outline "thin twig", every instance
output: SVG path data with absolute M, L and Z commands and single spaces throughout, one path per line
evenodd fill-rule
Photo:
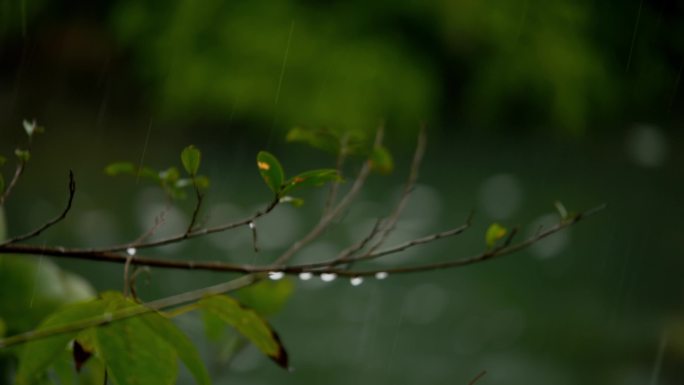
M 196 223 L 200 209 L 202 205 L 203 199 L 203 195 L 200 191 L 193 176 L 193 184 L 196 195 L 196 203 L 192 215 L 191 220 L 188 226 L 185 234 L 186 236 L 191 233 Z
M 382 221 L 379 219 L 377 219 L 373 227 L 369 233 L 360 241 L 354 244 L 340 252 L 333 262 L 344 261 L 348 260 L 350 256 L 363 249 L 373 238 L 377 234 L 380 229 Z
M 369 249 L 365 255 L 369 255 L 382 246 L 394 229 L 400 217 L 408 202 L 410 196 L 415 187 L 419 173 L 420 165 L 424 156 L 427 139 L 426 136 L 425 127 L 423 126 L 420 131 L 418 137 L 415 151 L 407 180 L 398 203 L 393 211 L 383 224 L 382 228 L 379 233 L 379 239 Z
M 11 193 L 25 169 L 26 161 L 20 160 L 15 169 L 15 172 L 12 179 L 7 187 L 3 193 L 0 197 L 0 206 L 3 206 L 7 198 L 9 197 Z
M 10 239 L 3 243 L 3 245 L 8 244 L 14 243 L 33 238 L 38 236 L 44 231 L 53 226 L 65 218 L 70 210 L 71 209 L 76 190 L 76 185 L 73 173 L 70 169 L 69 175 L 68 192 L 68 198 L 67 203 L 65 207 L 61 213 L 57 216 L 36 229 L 28 233 Z
M 340 176 L 344 173 L 342 173 L 343 168 L 347 155 L 347 146 L 349 135 L 345 134 L 340 141 L 340 149 L 338 154 L 335 168 Z M 334 205 L 337 198 L 337 194 L 339 190 L 340 181 L 334 181 L 330 186 L 323 211 L 323 215 L 327 214 Z
M 248 225 L 251 231 L 252 236 L 253 248 L 254 252 L 257 253 L 259 252 L 258 239 L 258 235 L 256 226 L 256 222 L 250 222 L 249 225 Z
M 483 370 L 468 383 L 468 385 L 475 385 L 480 379 L 486 375 L 486 370 Z
M 244 226 L 248 226 L 249 223 L 269 213 L 278 205 L 279 201 L 277 199 L 273 201 L 264 209 L 255 213 L 249 217 L 235 222 L 220 225 L 213 227 L 194 230 L 189 233 L 184 233 L 158 240 L 141 243 L 131 243 L 123 244 L 102 248 L 83 249 L 84 252 L 97 253 L 110 253 L 123 251 L 131 247 L 138 249 L 152 248 L 180 242 L 188 239 L 205 236 L 210 234 L 222 232 Z
M 154 222 L 155 222 L 153 226 L 134 241 L 130 244 L 136 245 L 134 244 L 140 244 L 151 237 L 166 221 L 165 216 L 171 206 L 167 204 L 162 211 L 155 217 Z

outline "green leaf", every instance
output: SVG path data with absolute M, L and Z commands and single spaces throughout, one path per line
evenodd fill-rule
M 16 149 L 15 150 L 15 154 L 20 161 L 24 162 L 28 162 L 30 159 L 31 154 L 30 153 L 28 150 Z
M 253 310 L 245 308 L 232 298 L 223 295 L 206 298 L 198 302 L 201 307 L 217 316 L 226 323 L 232 326 L 241 334 L 253 343 L 257 348 L 282 367 L 288 368 L 288 359 L 287 354 L 277 334 L 271 329 L 270 325 Z
M 0 155 L 0 166 L 3 166 L 6 162 L 7 158 L 6 160 L 6 157 Z
M 199 169 L 201 158 L 201 154 L 200 150 L 193 145 L 189 145 L 182 151 L 181 156 L 181 160 L 184 167 L 187 173 L 192 176 L 196 175 Z
M 178 370 L 177 363 L 177 354 L 173 346 L 147 325 L 143 317 L 133 317 L 94 329 L 96 355 L 102 359 L 107 369 L 109 377 L 115 385 L 131 385 L 135 384 L 166 385 L 175 384 Z M 142 306 L 124 299 L 119 293 L 106 293 L 105 298 L 109 302 L 108 311 L 114 312 L 119 310 L 137 306 Z
M 285 139 L 290 142 L 300 142 L 305 143 L 315 148 L 321 149 L 328 152 L 334 153 L 338 153 L 340 149 L 341 140 L 338 134 L 331 130 L 321 129 L 311 130 L 313 129 L 306 129 L 299 127 L 295 127 L 289 131 Z
M 189 338 L 170 320 L 161 314 L 157 313 L 150 313 L 141 317 L 150 329 L 155 332 L 170 345 L 174 347 L 179 357 L 194 377 L 197 384 L 202 385 L 208 385 L 212 383 L 207 370 L 195 346 Z
M 391 154 L 387 148 L 383 146 L 378 146 L 373 149 L 371 156 L 371 166 L 373 170 L 377 172 L 382 174 L 386 174 L 391 173 L 394 167 L 394 163 L 393 158 Z
M 283 181 L 285 177 L 283 169 L 280 163 L 275 156 L 265 151 L 260 151 L 257 156 L 257 166 L 262 177 L 271 190 L 276 194 L 280 195 Z
M 287 180 L 284 185 L 281 193 L 284 194 L 290 191 L 300 188 L 314 187 L 321 186 L 328 182 L 338 182 L 342 180 L 337 170 L 333 169 L 321 169 L 317 170 L 313 170 L 302 173 Z
M 507 232 L 506 228 L 497 223 L 492 223 L 489 227 L 486 232 L 485 236 L 486 244 L 488 248 L 492 248 L 496 243 L 498 241 L 505 236 Z
M 254 310 L 263 316 L 270 316 L 279 312 L 283 307 L 294 291 L 294 285 L 291 279 L 282 279 L 277 281 L 269 280 L 262 280 L 257 283 L 241 289 L 235 293 L 236 297 L 245 305 Z
M 69 332 L 60 334 L 26 343 L 21 350 L 19 361 L 19 365 L 16 375 L 16 385 L 28 384 L 41 375 L 59 356 L 62 351 L 66 348 L 69 341 L 75 338 L 78 332 Z M 105 311 L 105 303 L 101 300 L 94 300 L 92 301 L 69 305 L 62 308 L 51 315 L 44 321 L 40 325 L 37 330 L 39 330 L 67 325 L 74 322 L 96 317 Z

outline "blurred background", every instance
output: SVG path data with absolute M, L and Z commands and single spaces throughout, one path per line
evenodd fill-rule
M 213 224 L 248 215 L 271 199 L 254 166 L 255 153 L 264 148 L 278 155 L 289 172 L 334 165 L 334 157 L 284 139 L 287 131 L 296 126 L 372 134 L 382 121 L 397 166 L 393 175 L 374 177 L 360 199 L 323 239 L 305 249 L 296 261 L 324 260 L 364 235 L 398 198 L 421 121 L 428 124 L 428 152 L 418 187 L 391 243 L 404 241 L 461 224 L 472 209 L 476 212 L 474 228 L 462 237 L 445 240 L 376 262 L 381 266 L 465 257 L 483 249 L 485 227 L 495 220 L 509 227 L 520 225 L 524 236 L 558 220 L 552 203 L 560 199 L 571 212 L 606 203 L 608 210 L 523 252 L 499 260 L 460 269 L 393 277 L 353 287 L 347 282 L 292 282 L 294 292 L 284 308 L 270 319 L 289 350 L 295 372 L 283 372 L 250 346 L 231 358 L 222 346 L 204 342 L 201 319 L 183 316 L 181 325 L 197 339 L 217 384 L 465 384 L 484 369 L 483 385 L 550 384 L 680 384 L 684 382 L 684 185 L 682 178 L 684 99 L 681 82 L 684 65 L 684 2 L 676 0 L 605 2 L 559 0 L 421 1 L 249 1 L 132 0 L 86 1 L 1 0 L 0 11 L 0 152 L 8 157 L 25 140 L 21 120 L 36 119 L 48 131 L 34 143 L 32 161 L 6 207 L 9 234 L 21 233 L 53 216 L 62 207 L 69 168 L 74 170 L 79 185 L 75 205 L 68 219 L 35 242 L 73 246 L 100 246 L 132 240 L 151 227 L 166 204 L 162 192 L 140 180 L 104 176 L 103 167 L 113 161 L 131 161 L 159 168 L 179 164 L 180 149 L 191 143 L 203 150 L 202 171 L 213 181 L 203 215 Z M 258 223 L 263 251 L 255 255 L 246 228 L 154 251 L 163 257 L 267 263 L 314 224 L 324 198 L 322 192 L 311 192 L 304 208 L 281 207 Z M 138 291 L 147 300 L 229 279 L 225 274 L 154 270 Z M 97 290 L 122 289 L 122 266 L 63 260 L 58 265 L 87 279 Z M 183 230 L 192 211 L 191 200 L 170 208 L 158 236 Z M 3 290 L 2 301 L 14 304 L 22 299 Z M 9 179 L 13 166 L 5 165 L 1 172 Z M 351 177 L 358 163 L 345 170 Z M 185 374 L 180 383 L 193 383 Z

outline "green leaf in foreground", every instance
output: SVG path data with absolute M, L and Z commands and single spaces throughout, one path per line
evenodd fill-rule
M 139 316 L 127 319 L 94 329 L 96 355 L 100 357 L 107 368 L 108 376 L 115 385 L 143 384 L 150 385 L 168 385 L 175 384 L 178 370 L 177 363 L 177 355 L 175 349 L 149 327 Z M 112 312 L 131 306 L 121 303 L 113 303 L 110 308 Z
M 496 243 L 498 241 L 505 236 L 507 232 L 506 228 L 497 223 L 492 223 L 489 227 L 486 232 L 485 237 L 486 244 L 488 248 L 492 248 Z
M 282 193 L 284 194 L 296 189 L 321 186 L 329 182 L 338 182 L 342 180 L 337 170 L 333 169 L 318 169 L 304 172 L 287 180 L 282 189 Z
M 287 354 L 277 334 L 271 329 L 270 325 L 253 310 L 244 307 L 234 299 L 224 295 L 219 295 L 206 298 L 198 302 L 201 308 L 217 316 L 224 322 L 232 326 L 241 334 L 254 344 L 259 350 L 265 354 L 283 368 L 288 368 L 288 359 Z
M 28 384 L 41 375 L 59 356 L 67 346 L 70 341 L 75 338 L 78 332 L 72 332 L 70 333 L 65 333 L 26 343 L 21 350 L 16 377 L 16 385 Z M 75 304 L 64 307 L 51 315 L 44 321 L 40 325 L 37 330 L 45 329 L 67 325 L 74 322 L 80 321 L 99 316 L 105 311 L 105 304 L 101 299 L 87 302 Z
M 177 373 L 176 357 L 181 359 L 199 385 L 207 385 L 211 383 L 208 373 L 195 347 L 188 337 L 170 320 L 160 313 L 153 312 L 114 323 L 94 330 L 96 352 L 102 357 L 116 384 L 121 385 L 130 383 L 149 384 L 174 384 Z M 107 292 L 102 295 L 108 301 L 110 312 L 143 306 L 123 297 L 119 292 Z
M 197 384 L 202 385 L 211 385 L 211 380 L 207 370 L 195 346 L 189 338 L 170 320 L 161 314 L 157 313 L 152 313 L 142 316 L 142 318 L 149 328 L 155 332 L 170 345 L 175 348 L 176 352 L 183 363 L 194 377 Z
M 265 151 L 260 151 L 257 156 L 257 166 L 262 177 L 271 190 L 279 196 L 281 192 L 281 186 L 285 177 L 283 169 L 280 163 L 275 156 Z
M 199 169 L 201 158 L 201 152 L 194 145 L 190 145 L 184 148 L 181 154 L 181 160 L 184 167 L 187 173 L 192 176 L 196 175 Z
M 393 158 L 391 154 L 387 148 L 383 146 L 378 146 L 373 149 L 370 160 L 372 169 L 377 172 L 383 174 L 387 174 L 391 173 L 394 167 L 394 163 Z

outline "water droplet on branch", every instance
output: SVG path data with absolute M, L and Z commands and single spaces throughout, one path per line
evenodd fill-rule
M 322 273 L 320 276 L 321 280 L 325 282 L 329 282 L 333 281 L 337 278 L 337 274 L 333 273 Z
M 268 277 L 272 280 L 277 281 L 275 280 L 279 280 L 283 278 L 285 274 L 281 271 L 274 271 L 268 273 Z
M 363 278 L 361 277 L 354 277 L 350 279 L 350 282 L 352 286 L 358 286 L 362 284 L 363 282 Z
M 313 274 L 309 272 L 302 272 L 299 274 L 299 278 L 304 281 L 309 280 L 313 277 Z
M 388 273 L 386 272 L 378 272 L 375 274 L 375 278 L 379 280 L 383 280 L 387 278 L 388 277 Z
M 126 251 L 129 256 L 135 256 L 137 251 L 137 249 L 133 247 L 128 247 Z

